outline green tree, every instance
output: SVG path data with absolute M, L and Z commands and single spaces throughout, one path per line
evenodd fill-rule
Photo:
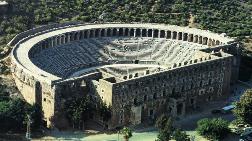
M 11 100 L 0 101 L 0 131 L 20 131 L 25 129 L 25 127 L 27 115 L 31 115 L 33 122 L 32 126 L 34 130 L 35 129 L 39 129 L 37 128 L 40 127 L 42 123 L 42 115 L 41 108 L 37 105 L 31 105 L 27 103 L 21 99 L 9 99 Z
M 176 129 L 173 133 L 173 134 L 172 138 L 177 141 L 190 141 L 190 140 L 187 134 L 185 134 L 187 133 L 179 129 Z
M 166 115 L 161 115 L 160 118 L 158 118 L 155 125 L 159 130 L 158 139 L 156 140 L 161 141 L 166 141 L 172 138 L 171 137 L 171 136 L 174 130 L 173 124 L 172 124 L 173 122 L 171 118 Z
M 131 139 L 132 135 L 132 130 L 128 127 L 124 127 L 120 132 L 123 136 L 125 140 L 126 141 L 128 141 L 130 137 Z
M 252 125 L 252 90 L 250 89 L 251 90 L 247 90 L 241 97 L 239 102 L 236 102 L 235 106 L 237 107 L 233 110 L 233 111 L 235 115 L 237 118 L 237 120 L 248 124 Z
M 201 135 L 209 139 L 218 140 L 223 139 L 229 132 L 230 131 L 228 127 L 229 123 L 227 121 L 220 118 L 216 118 L 210 119 L 204 118 L 206 119 L 202 119 L 197 122 L 197 126 L 196 131 Z
M 75 127 L 75 125 L 78 124 L 78 128 L 81 129 L 81 124 L 82 122 L 84 126 L 84 121 L 88 119 L 91 114 L 93 114 L 94 110 L 95 110 L 94 105 L 90 100 L 89 98 L 85 96 L 85 97 L 74 98 L 67 101 L 65 105 L 65 107 L 66 115 L 72 124 L 74 129 Z

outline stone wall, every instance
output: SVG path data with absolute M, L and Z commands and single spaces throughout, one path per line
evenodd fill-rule
M 44 112 L 44 116 L 48 126 L 53 126 L 52 121 L 55 121 L 55 117 L 56 113 L 61 112 L 64 106 L 64 101 L 68 98 L 76 96 L 90 95 L 99 96 L 96 98 L 112 106 L 112 118 L 110 124 L 110 128 L 132 123 L 137 124 L 137 123 L 155 119 L 161 113 L 166 112 L 175 117 L 184 115 L 188 109 L 195 108 L 206 102 L 224 97 L 228 95 L 230 90 L 230 82 L 235 83 L 239 72 L 239 52 L 235 47 L 236 44 L 227 43 L 219 39 L 215 36 L 202 36 L 202 34 L 183 31 L 167 30 L 152 27 L 146 28 L 132 27 L 83 29 L 83 30 L 66 33 L 50 37 L 37 43 L 29 50 L 28 57 L 31 58 L 37 53 L 44 49 L 86 38 L 113 37 L 140 37 L 163 38 L 185 41 L 209 46 L 211 48 L 198 52 L 193 60 L 189 60 L 183 63 L 175 64 L 167 70 L 156 73 L 151 72 L 147 69 L 143 76 L 139 77 L 139 75 L 129 74 L 136 77 L 127 77 L 123 80 L 106 75 L 99 72 L 78 77 L 52 81 L 48 78 L 33 73 L 19 62 L 15 53 L 15 48 L 17 48 L 19 43 L 27 40 L 37 35 L 63 28 L 77 27 L 80 26 L 77 22 L 72 24 L 55 25 L 40 27 L 17 35 L 8 45 L 15 46 L 12 55 L 12 73 L 18 88 L 27 102 L 41 104 Z M 142 61 L 142 63 L 155 63 L 153 62 L 146 62 Z M 233 54 L 234 56 L 229 55 L 223 52 Z M 141 113 L 139 116 L 139 110 Z
M 120 82 L 110 83 L 113 85 L 112 96 L 112 105 L 113 115 L 112 120 L 111 127 L 120 126 L 133 122 L 130 115 L 134 116 L 134 112 L 132 113 L 131 109 L 135 109 L 140 106 L 142 111 L 141 120 L 143 122 L 147 120 L 154 119 L 161 113 L 166 112 L 170 113 L 170 115 L 175 117 L 184 115 L 186 111 L 185 109 L 189 109 L 206 103 L 205 102 L 219 99 L 225 97 L 229 94 L 230 88 L 231 67 L 233 56 L 229 56 L 222 59 L 213 60 L 186 66 L 183 66 L 166 71 L 147 75 L 144 77 L 130 79 L 126 81 Z

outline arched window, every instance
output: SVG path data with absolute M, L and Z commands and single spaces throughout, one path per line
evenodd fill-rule
M 127 27 L 124 32 L 124 36 L 128 36 L 129 33 L 129 29 Z
M 130 36 L 134 36 L 134 29 L 130 29 Z
M 142 29 L 142 37 L 147 37 L 147 30 L 146 29 Z
M 136 37 L 140 37 L 141 35 L 141 31 L 138 27 L 138 29 L 136 29 Z
M 117 36 L 117 29 L 115 27 L 113 30 L 113 35 L 111 36 Z
M 167 37 L 165 38 L 170 39 L 171 39 L 171 31 L 167 31 Z
M 119 28 L 119 36 L 124 36 L 123 33 L 123 28 Z
M 95 37 L 97 38 L 99 35 L 100 30 L 99 29 L 95 29 Z
M 105 35 L 105 29 L 101 29 L 101 37 L 104 37 Z
M 159 34 L 159 30 L 155 29 L 157 30 L 154 30 L 154 38 L 158 38 Z
M 107 29 L 107 37 L 110 37 L 111 35 L 111 29 Z
M 172 39 L 177 39 L 177 32 L 175 30 L 173 33 Z
M 162 30 L 160 32 L 160 38 L 165 38 L 165 32 L 166 31 Z
M 149 29 L 148 32 L 148 37 L 152 37 L 152 29 Z

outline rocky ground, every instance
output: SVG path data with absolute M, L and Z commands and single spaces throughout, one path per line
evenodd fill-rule
M 1 52 L 1 56 L 6 56 L 0 59 L 0 85 L 1 89 L 0 94 L 6 94 L 4 95 L 8 94 L 11 97 L 21 97 L 21 96 L 17 88 L 16 87 L 15 83 L 11 74 L 10 63 L 11 65 L 10 57 L 9 55 L 3 54 L 3 52 Z M 9 53 L 9 52 L 4 52 L 6 53 L 10 54 Z

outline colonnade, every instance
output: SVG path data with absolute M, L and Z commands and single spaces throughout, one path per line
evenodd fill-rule
M 111 37 L 142 37 L 163 38 L 176 40 L 179 40 L 196 43 L 204 45 L 212 46 L 224 44 L 218 40 L 212 38 L 206 37 L 204 37 L 200 35 L 183 32 L 173 31 L 168 30 L 152 29 L 129 28 L 108 28 L 102 29 L 98 28 L 96 29 L 89 29 L 78 31 L 70 32 L 51 37 L 37 44 L 33 52 L 40 52 L 40 50 L 42 50 L 46 48 L 55 46 L 67 43 L 75 40 L 79 40 L 89 38 Z

